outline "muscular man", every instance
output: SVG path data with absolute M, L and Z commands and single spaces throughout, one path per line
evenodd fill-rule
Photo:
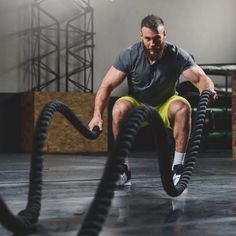
M 94 126 L 98 126 L 102 130 L 103 121 L 102 116 L 104 110 L 108 102 L 111 92 L 127 77 L 128 87 L 128 95 L 118 99 L 114 105 L 112 113 L 112 124 L 114 137 L 117 137 L 123 118 L 133 109 L 144 104 L 152 105 L 161 116 L 166 126 L 172 129 L 175 142 L 175 153 L 172 167 L 174 184 L 177 184 L 181 174 L 181 168 L 184 162 L 187 144 L 189 138 L 191 127 L 191 107 L 187 100 L 176 93 L 176 82 L 181 74 L 194 85 L 198 89 L 200 93 L 205 89 L 209 89 L 212 93 L 212 98 L 215 99 L 216 95 L 213 82 L 195 62 L 187 52 L 167 41 L 166 40 L 166 33 L 163 20 L 159 17 L 154 15 L 147 15 L 141 22 L 140 36 L 141 40 L 120 53 L 115 61 L 106 74 L 96 94 L 94 113 L 92 118 L 88 125 L 90 131 Z M 117 184 L 122 185 L 130 184 L 131 173 L 129 167 L 127 159 L 124 165 L 123 171 Z

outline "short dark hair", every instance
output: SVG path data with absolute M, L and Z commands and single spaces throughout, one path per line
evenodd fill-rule
M 143 19 L 141 22 L 141 28 L 144 27 L 145 27 L 149 28 L 153 30 L 157 30 L 160 25 L 163 25 L 164 27 L 164 22 L 161 17 L 153 15 L 152 13 L 151 15 L 149 15 L 144 18 Z

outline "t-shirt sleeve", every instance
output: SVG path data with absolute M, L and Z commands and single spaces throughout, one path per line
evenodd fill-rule
M 189 68 L 193 66 L 196 66 L 196 64 L 192 55 L 191 55 L 184 50 L 180 48 L 179 47 L 178 60 L 178 61 L 180 72 L 181 73 Z
M 125 73 L 129 73 L 131 66 L 130 67 L 131 63 L 130 50 L 128 49 L 120 53 L 113 64 L 114 67 L 119 70 Z

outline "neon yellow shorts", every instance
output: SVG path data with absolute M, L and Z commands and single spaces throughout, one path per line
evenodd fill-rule
M 168 110 L 169 106 L 173 101 L 177 100 L 181 100 L 190 105 L 188 101 L 183 97 L 177 95 L 173 95 L 163 103 L 163 104 L 156 107 L 155 108 L 155 109 L 160 115 L 164 123 L 167 128 L 171 128 L 170 125 L 170 123 L 168 117 Z M 143 104 L 135 99 L 134 97 L 130 96 L 123 96 L 117 100 L 125 100 L 131 102 L 134 106 L 135 107 L 142 106 Z M 146 121 L 143 125 L 143 126 L 147 125 Z

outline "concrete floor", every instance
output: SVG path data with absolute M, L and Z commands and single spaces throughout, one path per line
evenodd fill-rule
M 129 188 L 117 189 L 107 219 L 99 236 L 170 236 L 216 236 L 220 235 L 228 236 L 235 235 L 236 225 L 236 162 L 231 159 L 231 151 L 225 150 L 216 150 L 200 154 L 188 187 L 188 192 L 177 198 L 171 198 L 164 192 L 160 180 L 157 158 L 154 153 L 132 153 L 130 160 L 132 171 L 132 186 Z M 32 235 L 43 236 L 76 236 L 94 195 L 96 188 L 101 176 L 106 158 L 106 154 L 72 155 L 56 154 L 54 155 L 45 155 L 42 209 L 38 224 L 38 232 Z M 6 201 L 12 211 L 16 214 L 25 207 L 27 197 L 28 185 L 29 162 L 30 154 L 0 154 L 0 193 Z M 0 226 L 0 236 L 9 236 L 13 234 Z

